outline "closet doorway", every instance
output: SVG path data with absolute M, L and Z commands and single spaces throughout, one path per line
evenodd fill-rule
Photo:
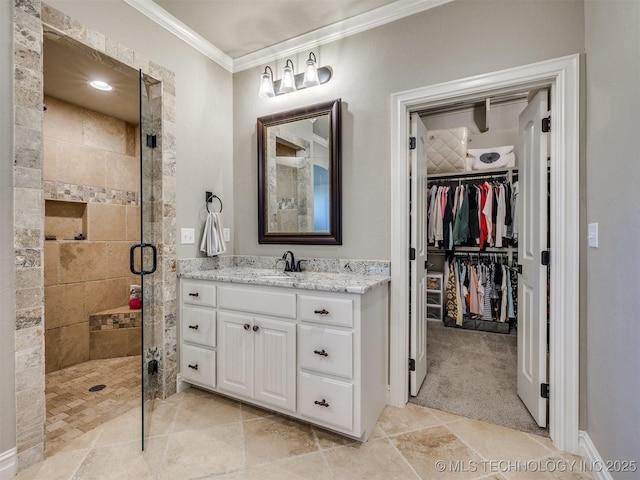
M 553 140 L 550 145 L 550 156 L 553 160 L 550 166 L 551 182 L 550 222 L 551 228 L 549 243 L 553 258 L 549 268 L 550 293 L 549 316 L 549 330 L 552 341 L 549 346 L 549 385 L 552 393 L 549 404 L 549 433 L 556 447 L 567 451 L 578 452 L 578 247 L 578 96 L 578 55 L 562 58 L 400 93 L 392 95 L 392 210 L 398 214 L 392 220 L 392 260 L 390 354 L 390 404 L 403 407 L 409 396 L 408 366 L 410 333 L 408 319 L 415 306 L 409 304 L 410 290 L 409 279 L 411 259 L 406 253 L 411 247 L 409 235 L 409 151 L 407 147 L 409 135 L 410 114 L 459 101 L 465 101 L 519 91 L 523 92 L 549 86 L 551 93 L 550 108 L 553 112 Z
M 412 283 L 411 290 L 421 291 L 426 312 L 419 313 L 427 324 L 420 327 L 412 320 L 410 334 L 410 402 L 540 435 L 547 435 L 547 399 L 540 396 L 540 385 L 547 384 L 547 292 L 548 266 L 540 264 L 540 252 L 548 250 L 548 144 L 552 134 L 547 128 L 549 87 L 530 91 L 516 91 L 429 108 L 411 114 L 412 131 L 419 132 L 412 158 L 412 195 L 411 210 L 412 244 L 418 252 L 426 252 L 425 261 L 410 262 L 411 276 L 427 264 L 426 280 L 420 285 Z M 423 179 L 414 178 L 420 174 L 415 157 L 422 156 L 427 172 Z M 428 219 L 419 235 L 414 234 L 417 217 L 424 219 Z M 412 199 L 426 195 L 425 201 L 419 204 Z M 426 343 L 426 348 L 413 349 L 420 343 Z

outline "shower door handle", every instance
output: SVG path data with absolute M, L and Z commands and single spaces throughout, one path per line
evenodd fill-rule
M 155 272 L 157 267 L 157 250 L 155 246 L 151 244 L 139 243 L 131 246 L 130 251 L 130 270 L 132 274 L 139 275 L 146 275 L 151 274 Z M 145 248 L 151 248 L 152 252 L 152 268 L 149 270 L 142 270 L 138 271 L 135 269 L 134 262 L 135 251 L 137 248 L 141 248 L 141 264 L 142 262 L 142 250 Z

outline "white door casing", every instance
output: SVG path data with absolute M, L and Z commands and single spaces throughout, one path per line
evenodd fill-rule
M 412 113 L 410 119 L 411 137 L 415 139 L 415 148 L 410 150 L 411 206 L 410 216 L 411 220 L 411 248 L 415 250 L 415 258 L 411 261 L 410 340 L 410 357 L 414 362 L 414 369 L 410 371 L 410 395 L 416 396 L 426 376 L 427 368 L 427 354 L 426 341 L 427 337 L 426 318 L 426 270 L 425 266 L 427 259 L 426 218 L 427 210 L 426 206 L 427 168 L 426 147 L 427 131 L 422 120 L 417 113 Z
M 559 58 L 397 93 L 391 96 L 391 210 L 394 214 L 391 219 L 390 354 L 390 405 L 403 408 L 408 398 L 407 360 L 409 349 L 409 261 L 406 253 L 409 247 L 409 162 L 406 142 L 409 135 L 409 114 L 427 107 L 450 102 L 452 99 L 479 98 L 486 95 L 545 86 L 551 86 L 551 109 L 554 113 L 553 134 L 549 153 L 554 160 L 551 166 L 551 191 L 550 220 L 551 227 L 550 247 L 553 253 L 550 269 L 551 298 L 550 305 L 550 358 L 549 381 L 551 388 L 549 407 L 550 435 L 555 447 L 578 454 L 579 331 L 579 148 L 579 54 Z
M 547 383 L 547 289 L 546 266 L 541 264 L 541 251 L 546 250 L 548 221 L 547 212 L 547 151 L 548 133 L 542 133 L 542 119 L 548 115 L 547 90 L 537 92 L 534 98 L 520 115 L 519 122 L 519 135 L 522 147 L 518 153 L 519 169 L 518 217 L 519 223 L 518 262 L 523 269 L 518 281 L 518 310 L 517 361 L 517 393 L 540 427 L 547 427 L 547 400 L 541 396 L 541 383 Z

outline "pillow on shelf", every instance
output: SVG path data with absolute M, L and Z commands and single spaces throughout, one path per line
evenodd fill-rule
M 510 168 L 515 167 L 515 157 L 514 148 L 514 145 L 504 146 L 481 149 L 467 149 L 467 170 L 479 170 L 499 168 Z
M 466 168 L 465 160 L 467 148 L 468 134 L 468 130 L 465 126 L 456 128 L 437 130 L 429 130 L 427 133 L 427 170 L 428 174 L 438 174 L 447 173 L 464 172 Z

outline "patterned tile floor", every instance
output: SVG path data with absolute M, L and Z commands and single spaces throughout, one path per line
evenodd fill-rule
M 46 374 L 46 407 L 47 411 L 46 430 L 46 452 L 48 456 L 54 454 L 70 441 L 140 405 L 141 388 L 140 369 L 140 356 L 132 356 L 90 361 Z M 90 392 L 89 388 L 103 383 L 107 387 L 97 392 Z
M 16 480 L 116 480 L 120 479 L 151 480 L 213 479 L 276 480 L 313 479 L 365 480 L 472 479 L 512 480 L 568 479 L 577 480 L 592 479 L 581 458 L 556 450 L 547 438 L 411 404 L 401 409 L 386 406 L 368 442 L 360 443 L 295 420 L 193 388 L 189 389 L 163 400 L 155 400 L 147 449 L 140 453 L 140 410 L 136 408 L 74 439 L 44 461 L 27 469 L 17 476 Z

